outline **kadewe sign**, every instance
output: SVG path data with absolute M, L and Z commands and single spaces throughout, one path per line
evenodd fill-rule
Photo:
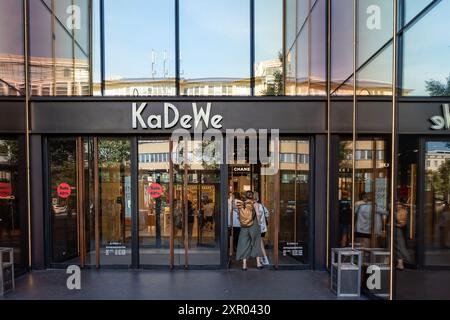
M 187 129 L 196 128 L 201 124 L 205 128 L 222 129 L 222 124 L 223 116 L 217 114 L 213 115 L 211 112 L 211 103 L 206 103 L 205 108 L 196 105 L 198 103 L 192 103 L 192 115 L 188 114 L 181 114 L 177 107 L 173 104 L 169 103 L 164 103 L 164 107 L 163 114 L 154 114 L 150 108 L 148 103 L 132 103 L 132 129 L 170 129 L 179 124 L 181 128 Z

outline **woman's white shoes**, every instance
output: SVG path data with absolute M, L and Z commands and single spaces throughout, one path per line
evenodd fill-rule
M 267 256 L 263 257 L 262 257 L 260 261 L 261 261 L 262 265 L 266 265 L 264 266 L 270 265 L 269 261 Z

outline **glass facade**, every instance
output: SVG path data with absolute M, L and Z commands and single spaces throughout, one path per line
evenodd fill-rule
M 134 0 L 130 1 L 105 1 L 104 14 L 104 24 L 105 50 L 104 54 L 105 82 L 105 96 L 151 96 L 155 95 L 166 96 L 175 95 L 175 16 L 174 1 L 146 0 Z
M 326 24 L 327 18 L 326 1 L 322 0 L 311 1 L 309 0 L 304 0 L 294 1 L 286 1 L 285 43 L 286 77 L 286 95 L 326 95 Z
M 450 38 L 447 31 L 450 26 L 449 16 L 450 8 L 450 0 L 443 0 L 432 6 L 428 11 L 420 13 L 413 18 L 404 32 L 404 36 L 402 84 L 403 95 L 410 96 L 450 96 L 450 58 L 449 42 Z M 419 1 L 405 1 L 411 5 L 410 10 L 406 5 L 406 13 L 415 12 L 428 1 L 420 1 L 421 5 L 415 4 Z M 428 36 L 433 33 L 432 37 Z
M 179 55 L 180 67 L 180 91 L 181 95 L 197 96 L 202 95 L 222 95 L 226 96 L 230 95 L 245 96 L 250 94 L 250 68 L 249 64 L 250 54 L 250 7 L 249 0 L 212 1 L 206 0 L 180 0 L 180 51 Z
M 25 73 L 29 70 L 30 120 L 25 129 L 0 128 L 0 246 L 15 247 L 17 268 L 25 269 L 28 261 L 28 229 L 24 197 L 26 164 L 25 136 L 33 137 L 31 159 L 38 157 L 42 169 L 43 207 L 45 243 L 45 267 L 76 265 L 96 267 L 237 267 L 234 257 L 241 229 L 232 223 L 234 199 L 252 190 L 260 202 L 266 224 L 260 247 L 272 268 L 314 269 L 317 259 L 325 260 L 320 268 L 330 267 L 330 248 L 357 249 L 363 253 L 363 291 L 384 298 L 410 296 L 410 289 L 428 279 L 424 271 L 448 269 L 450 240 L 449 132 L 414 128 L 392 138 L 390 123 L 369 123 L 364 113 L 383 112 L 389 122 L 393 81 L 398 82 L 399 107 L 411 102 L 411 109 L 444 103 L 442 126 L 448 129 L 445 103 L 450 96 L 449 1 L 398 1 L 397 78 L 393 80 L 393 1 L 345 0 L 168 0 L 113 0 L 2 0 L 0 6 L 0 112 L 26 97 Z M 80 110 L 93 101 L 76 97 L 121 97 L 107 100 L 118 104 L 144 100 L 135 97 L 157 97 L 152 102 L 176 100 L 184 104 L 204 95 L 215 104 L 240 100 L 261 106 L 264 112 L 252 114 L 256 128 L 270 116 L 283 132 L 279 145 L 280 172 L 273 176 L 264 176 L 265 165 L 258 161 L 228 164 L 206 163 L 196 154 L 209 146 L 196 137 L 187 143 L 170 143 L 167 131 L 111 130 L 58 127 L 60 118 L 49 113 L 46 120 L 56 126 L 41 130 L 33 120 L 37 109 L 45 103 L 79 103 Z M 344 124 L 320 120 L 320 129 L 281 123 L 278 110 L 264 109 L 270 104 L 283 107 L 293 101 L 300 110 L 313 100 L 324 118 L 327 110 Z M 368 268 L 374 264 L 381 268 L 381 290 L 367 286 Z M 325 167 L 330 175 L 329 217 L 325 206 Z M 223 110 L 233 126 L 241 116 L 241 108 Z M 330 164 L 325 166 L 326 133 L 330 133 Z M 423 123 L 433 122 L 433 115 L 427 113 Z M 121 109 L 121 120 L 128 118 L 126 109 Z M 110 121 L 108 114 L 101 114 L 105 121 L 98 126 Z M 353 101 L 358 115 L 350 112 Z M 280 98 L 259 98 L 266 96 L 291 96 Z M 248 151 L 248 145 L 233 152 Z M 182 105 L 180 117 L 188 113 Z M 349 136 L 354 130 L 356 142 Z M 290 117 L 290 111 L 280 117 Z
M 24 27 L 22 2 L 14 0 L 5 0 L 0 3 L 0 96 L 20 96 L 25 94 L 25 73 L 24 40 Z
M 393 1 L 358 1 L 355 9 L 351 0 L 331 0 L 329 9 L 327 0 L 241 1 L 189 1 L 133 0 L 126 5 L 121 1 L 81 0 L 75 1 L 29 0 L 29 61 L 31 94 L 37 96 L 175 96 L 215 96 L 282 95 L 297 96 L 326 95 L 327 79 L 327 38 L 328 8 L 330 12 L 330 86 L 332 95 L 353 95 L 353 55 L 356 51 L 356 95 L 389 96 L 392 92 L 392 49 Z M 399 1 L 398 8 L 399 86 L 403 96 L 448 96 L 449 69 L 447 39 L 449 0 L 435 1 Z M 0 55 L 0 95 L 24 95 L 24 42 L 22 1 L 4 0 L 2 4 L 2 23 L 16 28 L 1 28 Z M 353 32 L 357 33 L 353 50 Z M 426 37 L 431 31 L 434 37 Z M 417 40 L 426 38 L 427 42 Z
M 70 1 L 40 0 L 30 0 L 29 5 L 29 65 L 31 94 L 37 96 L 88 96 L 92 94 L 90 37 L 91 33 L 90 18 L 91 9 L 89 0 Z

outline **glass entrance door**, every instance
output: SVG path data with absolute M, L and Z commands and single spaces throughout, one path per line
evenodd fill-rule
M 263 175 L 266 169 L 265 165 L 248 163 L 229 165 L 229 196 L 228 207 L 229 243 L 230 267 L 240 267 L 235 259 L 236 250 L 239 243 L 240 228 L 237 210 L 233 206 L 233 199 L 242 199 L 247 191 L 253 191 L 255 199 L 258 200 L 261 213 L 260 221 L 261 241 L 261 250 L 268 260 L 264 262 L 276 267 L 281 266 L 307 267 L 310 263 L 312 244 L 311 240 L 313 217 L 312 211 L 310 207 L 311 197 L 310 143 L 310 139 L 298 139 L 294 137 L 280 140 L 275 144 L 272 140 L 269 150 L 279 156 L 279 169 L 276 175 Z
M 425 152 L 425 173 L 423 213 L 421 228 L 421 234 L 423 234 L 423 258 L 425 266 L 439 266 L 446 267 L 450 266 L 450 140 L 426 141 Z
M 49 171 L 49 215 L 51 258 L 53 264 L 108 265 L 131 265 L 131 141 L 125 138 L 67 137 L 64 138 L 48 138 L 47 144 Z
M 19 139 L 4 138 L 0 138 L 0 247 L 10 247 L 14 248 L 14 260 L 16 272 L 21 272 L 25 271 L 28 253 L 24 244 L 27 243 L 27 220 L 23 212 L 25 202 L 23 197 L 22 186 L 19 178 L 20 174 L 19 165 Z
M 178 145 L 167 138 L 158 140 L 111 137 L 60 137 L 47 139 L 48 169 L 49 174 L 48 207 L 49 245 L 51 254 L 50 259 L 52 265 L 63 264 L 93 265 L 97 267 L 104 265 L 184 266 L 197 265 L 216 266 L 221 264 L 220 237 L 221 230 L 220 209 L 220 163 L 206 163 L 196 154 L 206 147 L 202 141 L 189 141 L 186 153 L 189 161 L 173 162 Z M 132 158 L 137 160 L 132 167 Z
M 132 225 L 131 196 L 131 143 L 129 139 L 121 138 L 98 138 L 98 183 L 99 215 L 100 251 L 100 264 L 105 265 L 131 265 L 131 229 Z

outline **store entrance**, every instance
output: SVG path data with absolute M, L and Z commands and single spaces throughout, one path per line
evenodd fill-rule
M 237 250 L 239 246 L 241 230 L 239 223 L 238 212 L 234 204 L 235 199 L 245 199 L 246 192 L 252 191 L 260 209 L 259 229 L 261 233 L 261 254 L 265 262 L 265 267 L 272 268 L 284 267 L 291 268 L 310 268 L 310 259 L 312 255 L 312 226 L 314 216 L 310 206 L 311 202 L 311 172 L 310 163 L 311 145 L 310 140 L 293 137 L 282 139 L 276 144 L 272 143 L 269 149 L 276 152 L 280 159 L 278 173 L 271 175 L 263 174 L 265 166 L 260 163 L 254 164 L 232 164 L 228 166 L 228 264 L 230 268 L 241 269 L 243 263 L 237 260 Z M 248 268 L 256 267 L 256 259 L 249 259 Z
M 400 152 L 399 161 L 399 184 L 398 201 L 406 207 L 408 213 L 404 226 L 395 229 L 397 242 L 396 258 L 404 260 L 406 267 L 417 268 L 448 268 L 450 264 L 450 171 L 450 140 L 446 138 L 421 138 L 417 136 L 401 136 L 399 140 L 399 148 Z
M 51 237 L 49 243 L 51 264 L 78 264 L 82 266 L 89 265 L 131 265 L 131 240 L 132 236 L 131 227 L 132 223 L 131 204 L 131 140 L 126 138 L 92 137 L 69 137 L 65 138 L 49 138 L 47 142 L 49 179 L 48 184 L 49 209 L 48 224 Z
M 220 217 L 220 167 L 217 163 L 207 164 L 200 161 L 178 161 L 178 155 L 188 154 L 188 159 L 197 159 L 193 155 L 206 145 L 201 140 L 177 143 L 167 139 L 148 139 L 113 137 L 54 137 L 46 139 L 48 171 L 48 205 L 47 215 L 49 259 L 51 266 L 78 264 L 82 266 L 166 267 L 217 266 L 221 263 L 220 237 L 222 224 Z

